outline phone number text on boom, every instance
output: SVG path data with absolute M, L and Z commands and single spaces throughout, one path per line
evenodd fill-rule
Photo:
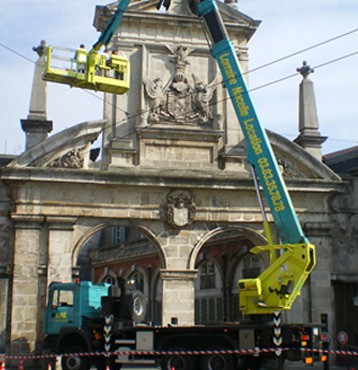
M 265 186 L 268 192 L 275 211 L 279 212 L 285 210 L 285 207 L 279 190 L 271 169 L 270 168 L 269 169 L 270 165 L 267 159 L 268 158 L 263 157 L 258 159 L 258 163 L 260 168 L 260 171 L 263 177 L 265 184 Z

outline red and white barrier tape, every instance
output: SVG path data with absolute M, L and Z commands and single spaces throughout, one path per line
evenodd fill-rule
M 258 348 L 240 350 L 239 349 L 227 350 L 188 350 L 154 351 L 118 350 L 120 351 L 106 352 L 88 352 L 59 354 L 39 355 L 23 355 L 19 356 L 15 355 L 6 355 L 2 356 L 2 361 L 11 360 L 17 360 L 21 363 L 27 360 L 56 359 L 54 358 L 65 355 L 68 356 L 84 357 L 107 356 L 123 355 L 134 356 L 165 356 L 172 355 L 195 356 L 201 356 L 217 354 L 228 355 L 256 355 L 262 353 L 275 353 L 278 348 Z M 299 350 L 306 353 L 310 353 L 331 354 L 349 356 L 358 356 L 358 351 L 313 349 L 309 348 L 290 348 L 280 347 L 281 351 Z

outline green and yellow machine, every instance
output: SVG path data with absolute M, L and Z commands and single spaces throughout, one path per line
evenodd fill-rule
M 145 323 L 145 300 L 138 292 L 129 294 L 123 290 L 120 296 L 112 296 L 108 285 L 86 282 L 52 283 L 49 287 L 48 304 L 45 317 L 45 334 L 44 349 L 52 353 L 62 354 L 62 369 L 67 370 L 88 370 L 94 362 L 99 370 L 106 368 L 111 357 L 117 355 L 111 364 L 111 369 L 120 369 L 123 364 L 132 364 L 144 367 L 158 365 L 163 370 L 171 369 L 184 370 L 213 370 L 258 369 L 266 360 L 275 358 L 276 354 L 269 352 L 256 353 L 245 350 L 256 347 L 267 348 L 272 346 L 272 323 L 225 323 L 213 326 L 154 326 L 150 323 Z M 229 39 L 215 0 L 189 0 L 191 10 L 204 21 L 210 49 L 219 66 L 247 144 L 247 159 L 250 165 L 262 215 L 267 245 L 253 247 L 250 252 L 255 254 L 266 253 L 269 257 L 269 266 L 256 278 L 238 280 L 240 308 L 245 315 L 264 315 L 290 309 L 315 265 L 315 248 L 304 234 L 289 195 L 268 138 L 258 119 L 234 49 Z M 48 47 L 45 54 L 43 78 L 47 81 L 52 81 L 76 87 L 123 95 L 129 89 L 130 65 L 127 57 L 113 54 L 109 58 L 98 53 L 101 48 L 108 45 L 121 20 L 130 0 L 121 0 L 99 39 L 90 51 Z M 310 355 L 299 352 L 304 337 L 306 346 L 312 348 L 321 346 L 320 327 L 310 324 L 284 324 L 281 345 L 287 348 L 283 356 L 299 360 Z M 274 243 L 261 193 L 261 189 L 264 195 L 280 240 Z M 199 355 L 193 356 L 181 352 L 197 350 Z M 56 61 L 69 63 L 66 67 L 56 67 Z M 162 0 L 165 6 L 169 6 L 169 0 Z M 154 351 L 150 357 L 144 351 Z M 242 350 L 239 354 L 230 351 L 235 351 Z
M 75 87 L 116 94 L 125 94 L 128 90 L 130 86 L 130 63 L 127 57 L 122 53 L 118 54 L 112 53 L 109 56 L 104 53 L 100 53 L 100 49 L 107 46 L 120 23 L 123 17 L 123 13 L 127 8 L 129 0 L 126 0 L 119 3 L 118 7 L 98 39 L 89 52 L 82 47 L 75 49 L 52 46 L 48 46 L 45 50 L 43 72 L 43 79 L 47 81 L 60 83 Z
M 215 0 L 191 0 L 190 7 L 205 23 L 212 56 L 216 59 L 223 77 L 224 84 L 228 91 L 247 144 L 247 159 L 252 168 L 253 177 L 263 218 L 267 245 L 257 246 L 251 249 L 251 254 L 268 253 L 270 257 L 270 266 L 255 279 L 243 279 L 239 281 L 240 309 L 246 314 L 266 314 L 291 308 L 303 285 L 315 265 L 315 248 L 304 235 L 266 133 L 259 121 L 241 70 L 239 62 L 220 15 Z M 121 0 L 116 10 L 98 40 L 90 51 L 59 48 L 56 49 L 63 52 L 75 52 L 76 58 L 69 59 L 69 66 L 65 68 L 54 67 L 54 60 L 66 61 L 64 57 L 55 53 L 56 48 L 49 46 L 46 51 L 43 78 L 48 81 L 58 82 L 72 86 L 117 94 L 123 94 L 129 89 L 130 63 L 124 55 L 112 55 L 108 58 L 99 54 L 100 47 L 108 45 L 126 10 L 130 0 Z M 267 218 L 264 203 L 260 196 L 260 185 L 280 239 L 278 243 L 274 243 Z
M 315 265 L 315 248 L 308 240 L 303 232 L 266 133 L 259 121 L 240 67 L 235 51 L 230 41 L 216 4 L 215 0 L 202 0 L 191 7 L 205 22 L 210 41 L 211 54 L 216 60 L 223 76 L 224 84 L 228 91 L 247 144 L 247 160 L 251 166 L 254 181 L 264 222 L 267 245 L 253 247 L 250 252 L 256 254 L 267 252 L 270 257 L 270 266 L 256 278 L 252 279 L 243 279 L 238 282 L 239 286 L 240 310 L 246 314 L 267 314 L 291 308 L 303 285 Z M 267 204 L 270 210 L 281 242 L 274 244 L 263 202 L 260 198 L 260 184 Z
M 190 7 L 205 23 L 205 27 L 212 56 L 216 59 L 222 74 L 224 84 L 228 91 L 247 144 L 247 159 L 250 164 L 263 218 L 267 245 L 254 247 L 249 251 L 254 254 L 268 253 L 270 257 L 270 266 L 255 279 L 244 279 L 239 281 L 240 308 L 244 314 L 267 314 L 291 308 L 303 285 L 315 265 L 315 248 L 308 240 L 303 232 L 268 138 L 257 116 L 234 49 L 230 41 L 215 0 L 190 0 Z M 121 0 L 101 35 L 90 51 L 50 47 L 46 50 L 43 76 L 44 80 L 67 84 L 71 86 L 123 95 L 129 89 L 130 71 L 130 63 L 124 55 L 112 55 L 108 58 L 98 53 L 101 48 L 108 45 L 114 33 L 120 24 L 130 0 Z M 264 204 L 260 196 L 260 185 L 280 238 L 279 243 L 274 243 L 267 218 Z M 77 57 L 68 59 L 69 64 L 66 68 L 54 67 L 54 60 L 66 61 L 61 53 L 55 54 L 56 50 L 63 53 L 68 52 L 75 53 Z M 166 0 L 164 5 L 169 5 Z

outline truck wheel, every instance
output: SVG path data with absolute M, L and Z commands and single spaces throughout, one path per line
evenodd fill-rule
M 177 353 L 179 354 L 173 354 L 167 355 L 162 358 L 161 369 L 162 370 L 173 370 L 171 369 L 180 370 L 191 370 L 196 369 L 195 362 L 193 356 L 184 355 Z M 169 348 L 168 351 L 184 351 L 187 349 L 180 347 L 172 347 L 174 348 Z
M 124 295 L 122 299 L 122 308 L 121 317 L 124 319 L 131 320 L 136 323 L 141 322 L 145 320 L 147 306 L 146 308 L 146 302 L 145 297 L 142 292 L 137 291 L 133 291 L 135 292 Z
M 200 369 L 203 370 L 233 370 L 235 369 L 234 364 L 234 358 L 232 355 L 228 354 L 223 354 L 219 353 L 217 354 L 213 353 L 215 354 L 209 354 L 205 356 L 201 357 L 200 365 Z M 209 349 L 209 351 L 223 351 L 227 348 L 221 347 L 214 347 Z
M 90 369 L 88 357 L 83 356 L 79 356 L 78 353 L 85 352 L 82 348 L 74 347 L 72 347 L 67 349 L 65 355 L 64 353 L 61 359 L 61 365 L 63 370 L 88 370 Z

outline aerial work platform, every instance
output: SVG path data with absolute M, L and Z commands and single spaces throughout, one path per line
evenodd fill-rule
M 93 49 L 88 53 L 83 49 L 76 49 L 48 46 L 45 51 L 44 57 L 43 74 L 43 80 L 60 83 L 75 87 L 116 94 L 124 94 L 129 90 L 130 70 L 130 64 L 128 59 L 123 53 L 119 55 L 112 53 L 108 55 L 102 54 Z

